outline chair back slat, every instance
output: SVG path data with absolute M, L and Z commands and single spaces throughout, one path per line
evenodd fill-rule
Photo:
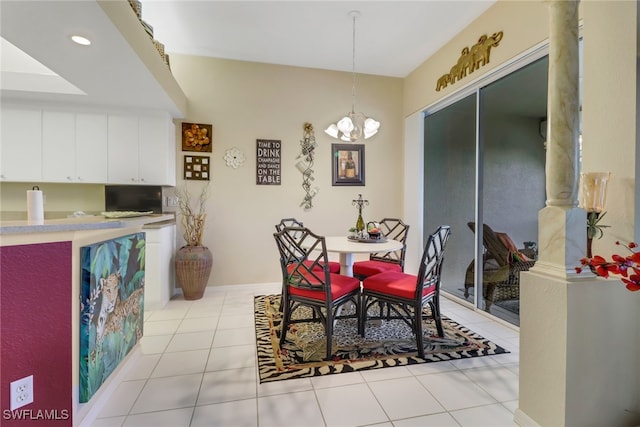
M 300 228 L 304 227 L 303 223 L 299 221 L 295 218 L 291 217 L 292 218 L 285 218 L 281 219 L 279 223 L 275 225 L 276 231 L 281 231 L 283 228 L 288 227 L 300 227 Z
M 281 266 L 285 283 L 294 287 L 322 292 L 330 292 L 330 278 L 325 238 L 315 234 L 305 227 L 289 227 L 285 226 L 279 231 L 273 234 L 281 256 Z
M 421 298 L 423 294 L 423 290 L 428 287 L 434 285 L 436 286 L 436 291 L 438 294 L 440 286 L 442 267 L 444 259 L 445 248 L 451 234 L 450 226 L 446 225 L 442 225 L 432 234 L 428 238 L 422 258 L 418 275 L 418 281 L 416 289 L 416 298 Z
M 395 218 L 384 218 L 379 223 L 381 232 L 387 239 L 399 241 L 403 243 L 402 249 L 395 251 L 383 253 L 372 253 L 369 260 L 373 260 L 389 262 L 404 266 L 405 255 L 406 251 L 406 242 L 408 235 L 409 225 L 405 224 L 401 219 Z

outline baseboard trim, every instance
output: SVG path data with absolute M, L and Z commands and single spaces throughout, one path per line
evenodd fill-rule
M 518 426 L 523 427 L 542 427 L 536 422 L 520 409 L 518 408 L 515 412 L 514 417 L 514 421 Z

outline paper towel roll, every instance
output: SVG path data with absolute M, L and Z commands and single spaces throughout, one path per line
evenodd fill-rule
M 42 223 L 44 222 L 43 192 L 39 190 L 27 190 L 27 210 L 28 222 L 33 224 Z

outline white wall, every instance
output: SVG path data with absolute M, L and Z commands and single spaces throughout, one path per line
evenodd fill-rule
M 337 141 L 324 134 L 323 129 L 349 111 L 351 106 L 351 74 L 347 73 L 172 54 L 171 65 L 174 75 L 189 100 L 189 113 L 184 122 L 208 123 L 213 125 L 213 152 L 207 155 L 211 157 L 211 194 L 207 204 L 208 214 L 203 242 L 213 251 L 214 263 L 209 286 L 280 281 L 281 277 L 273 234 L 275 225 L 282 217 L 296 217 L 320 235 L 343 235 L 356 222 L 357 210 L 351 203 L 360 193 L 371 203 L 362 212 L 366 222 L 386 216 L 403 216 L 402 85 L 402 79 L 358 74 L 356 109 L 382 121 L 379 133 L 365 142 L 365 186 L 332 187 L 331 144 Z M 305 194 L 302 188 L 302 174 L 295 168 L 305 121 L 314 125 L 317 145 L 315 156 L 314 176 L 319 192 L 313 200 L 314 207 L 307 212 L 300 205 Z M 256 139 L 282 140 L 282 186 L 256 185 Z M 247 156 L 244 165 L 237 169 L 227 167 L 223 159 L 225 149 L 238 147 Z M 182 185 L 183 155 L 199 153 L 181 152 L 178 134 L 178 186 Z M 188 180 L 188 186 L 196 192 L 203 182 Z M 178 229 L 179 245 L 183 243 Z M 415 239 L 413 229 L 409 241 Z

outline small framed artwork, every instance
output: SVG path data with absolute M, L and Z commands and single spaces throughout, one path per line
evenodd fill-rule
M 209 180 L 210 174 L 210 158 L 205 156 L 200 156 L 184 155 L 184 180 Z
M 333 168 L 332 172 L 333 186 L 365 186 L 365 168 L 364 145 L 348 144 L 332 144 L 332 160 Z
M 182 151 L 212 152 L 212 125 L 208 124 L 182 123 Z

